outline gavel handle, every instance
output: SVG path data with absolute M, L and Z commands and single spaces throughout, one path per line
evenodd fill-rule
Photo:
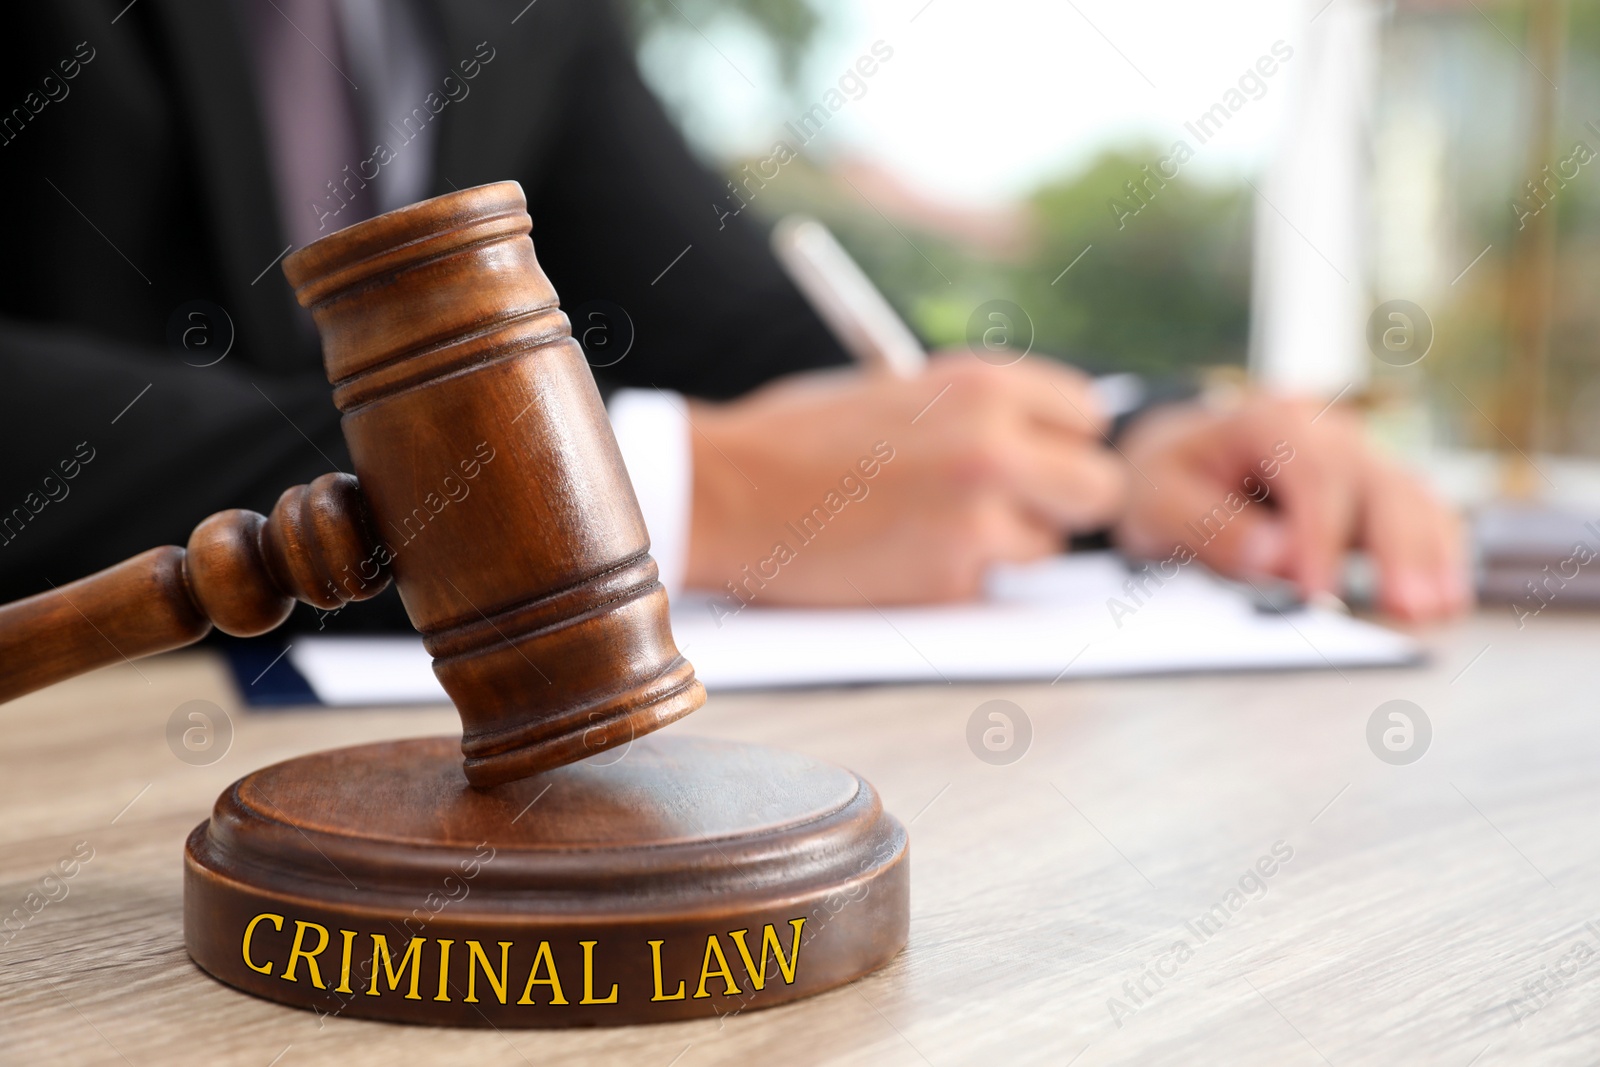
M 84 672 L 191 644 L 205 636 L 213 626 L 234 636 L 252 636 L 270 631 L 288 618 L 296 599 L 327 611 L 378 594 L 388 585 L 387 558 L 370 532 L 356 478 L 346 474 L 330 474 L 283 492 L 269 518 L 240 508 L 216 513 L 196 526 L 186 548 L 167 546 L 153 549 L 90 576 L 0 608 L 0 703 Z

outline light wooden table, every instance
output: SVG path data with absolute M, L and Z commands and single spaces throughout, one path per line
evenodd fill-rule
M 0 952 L 0 1063 L 43 1063 L 618 1064 L 687 1067 L 709 1064 L 1340 1064 L 1596 1064 L 1600 1055 L 1600 712 L 1600 618 L 1545 614 L 1517 632 L 1508 612 L 1491 612 L 1427 637 L 1434 664 L 1415 670 L 723 695 L 676 729 L 785 746 L 853 767 L 871 779 L 912 832 L 913 912 L 910 945 L 883 973 L 805 1003 L 729 1019 L 607 1031 L 449 1031 L 317 1017 L 232 992 L 195 969 L 181 947 L 181 842 L 231 779 L 273 760 L 359 740 L 453 730 L 450 710 L 242 711 L 217 660 L 193 653 L 103 671 L 0 709 L 0 915 L 11 911 L 80 840 L 95 854 Z M 187 699 L 210 699 L 229 710 L 237 732 L 229 755 L 209 768 L 180 763 L 164 740 L 168 715 Z M 1012 699 L 1032 719 L 1032 747 L 1018 763 L 991 767 L 967 749 L 966 720 L 982 701 Z M 1365 724 L 1380 703 L 1414 700 L 1434 724 L 1430 751 L 1412 766 L 1388 766 L 1368 750 Z M 1276 842 L 1293 857 L 1227 911 L 1228 892 Z M 1220 902 L 1225 918 L 1204 941 L 1185 924 Z M 1142 981 L 1150 993 L 1137 1003 L 1123 985 Z M 1113 1021 L 1112 997 L 1132 1010 Z

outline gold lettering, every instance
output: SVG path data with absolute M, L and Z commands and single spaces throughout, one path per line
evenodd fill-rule
M 398 990 L 400 981 L 409 964 L 411 968 L 411 979 L 408 993 L 404 994 L 404 999 L 421 999 L 418 989 L 421 963 L 421 949 L 425 939 L 419 936 L 412 937 L 397 968 L 393 963 L 386 937 L 381 934 L 370 934 L 373 941 L 373 962 L 371 980 L 367 995 L 380 996 L 378 987 L 380 958 L 383 972 L 387 977 L 390 991 Z
M 767 954 L 770 947 L 775 956 L 786 984 L 792 984 L 797 966 L 801 931 L 806 920 L 802 918 L 790 920 L 794 935 L 791 945 L 791 957 L 786 960 L 774 928 L 770 923 L 763 927 L 760 966 L 756 965 L 746 944 L 745 937 L 749 930 L 741 930 L 730 932 L 729 936 L 735 940 L 736 946 L 755 990 L 763 989 L 766 977 Z
M 438 991 L 434 1000 L 448 1002 L 449 998 L 447 994 L 448 972 L 448 964 L 450 949 L 454 939 L 438 939 L 440 953 Z
M 518 1004 L 535 1004 L 530 995 L 535 984 L 543 984 L 549 986 L 552 992 L 551 1005 L 565 1005 L 569 1002 L 563 996 L 552 952 L 548 941 L 541 941 L 528 977 L 526 985 Z M 542 961 L 549 971 L 549 978 L 540 979 L 536 977 Z
M 251 970 L 271 976 L 273 965 L 269 962 L 259 966 L 253 962 L 250 955 L 251 941 L 256 925 L 264 920 L 270 920 L 278 931 L 282 931 L 284 918 L 280 915 L 269 913 L 261 913 L 254 917 L 248 924 L 244 932 L 242 944 L 242 954 L 244 962 Z
M 682 999 L 686 996 L 685 983 L 682 979 L 678 984 L 676 993 L 669 995 L 664 994 L 662 978 L 661 946 L 665 943 L 661 940 L 652 940 L 648 942 L 652 952 L 653 967 L 654 989 L 651 1001 L 656 1002 Z
M 584 995 L 581 1004 L 605 1004 L 616 1003 L 618 998 L 618 986 L 613 983 L 609 997 L 602 999 L 595 999 L 593 995 L 593 949 L 597 942 L 592 940 L 580 942 L 584 952 Z
M 341 973 L 340 985 L 334 991 L 347 994 L 352 992 L 349 982 L 353 947 L 353 942 L 357 935 L 355 931 L 340 929 L 342 940 Z
M 505 1004 L 506 974 L 508 963 L 508 952 L 513 942 L 505 941 L 497 942 L 500 948 L 501 958 L 498 976 L 491 969 L 491 962 L 484 952 L 481 943 L 475 939 L 466 941 L 469 951 L 469 991 L 464 1003 L 477 1003 L 478 999 L 475 994 L 475 981 L 479 963 L 495 994 L 499 1003 Z
M 296 982 L 295 973 L 298 960 L 303 958 L 307 962 L 312 982 L 318 989 L 325 989 L 316 958 L 327 947 L 329 940 L 329 931 L 319 924 L 296 920 L 296 929 L 290 957 L 281 978 L 287 981 Z M 319 938 L 316 948 L 308 952 L 303 949 L 304 934 L 309 929 L 317 931 Z
M 731 969 L 716 934 L 710 934 L 707 939 L 706 946 L 698 988 L 694 999 L 705 998 L 712 995 L 706 990 L 707 981 L 714 975 L 720 975 L 724 981 L 724 995 L 737 995 L 740 991 L 733 978 Z M 711 967 L 711 961 L 714 954 L 720 966 L 714 971 Z

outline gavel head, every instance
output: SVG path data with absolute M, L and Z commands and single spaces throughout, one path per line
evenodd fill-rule
M 616 748 L 694 710 L 704 702 L 704 689 L 675 647 L 645 525 L 589 368 L 534 253 L 524 197 L 517 182 L 503 182 L 453 193 L 359 223 L 307 246 L 286 259 L 284 268 L 301 304 L 313 313 L 376 547 L 371 556 L 336 576 L 350 593 L 390 572 L 462 721 L 466 777 L 476 786 L 493 785 Z

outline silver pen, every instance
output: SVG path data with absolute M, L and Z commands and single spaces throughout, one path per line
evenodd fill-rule
M 806 216 L 790 215 L 780 220 L 772 232 L 771 243 L 775 255 L 802 294 L 848 352 L 863 367 L 904 378 L 914 378 L 927 366 L 927 351 L 882 294 L 822 222 Z M 1094 378 L 1094 394 L 1107 415 L 1113 418 L 1137 408 L 1143 399 L 1143 387 L 1135 375 L 1114 374 Z

